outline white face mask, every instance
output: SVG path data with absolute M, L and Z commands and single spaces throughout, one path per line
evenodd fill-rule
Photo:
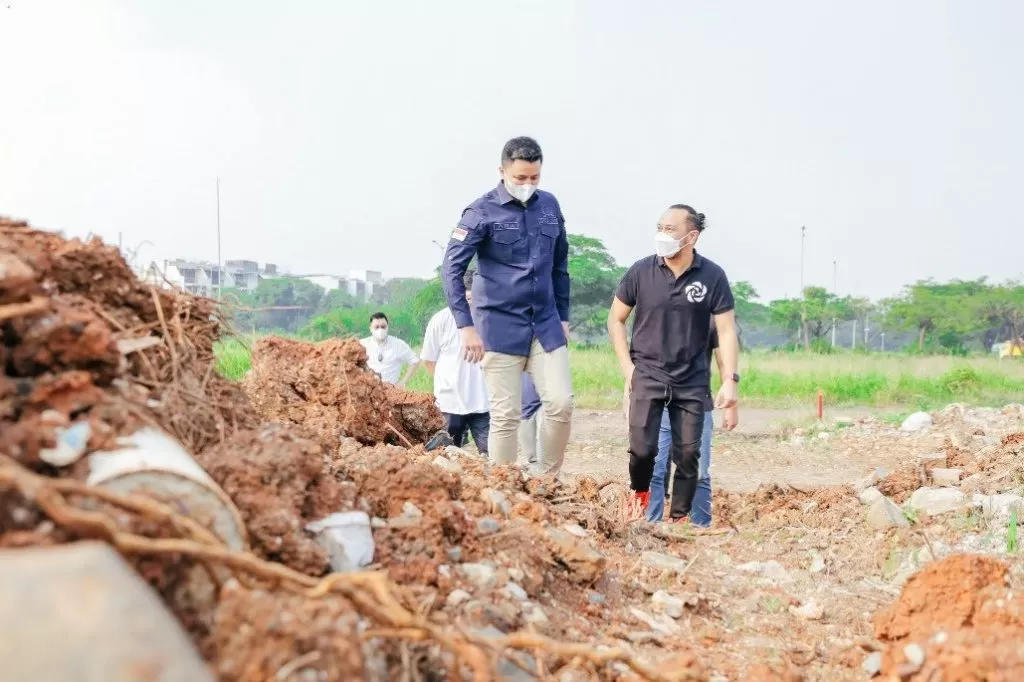
M 506 179 L 505 184 L 507 190 L 512 197 L 525 204 L 537 189 L 537 185 L 526 184 L 518 185 L 513 183 Z
M 372 334 L 373 338 L 379 342 L 383 342 L 387 338 L 388 334 L 388 328 L 376 328 L 372 330 Z
M 682 248 L 681 240 L 672 237 L 662 232 L 657 232 L 655 238 L 655 242 L 656 254 L 660 257 L 665 258 L 669 258 L 677 254 Z

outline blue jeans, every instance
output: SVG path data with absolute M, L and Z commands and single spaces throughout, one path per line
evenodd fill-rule
M 711 443 L 713 427 L 713 412 L 707 411 L 704 416 L 704 422 L 701 441 L 697 488 L 690 517 L 691 524 L 706 527 L 711 525 L 711 488 L 709 471 Z M 658 451 L 649 490 L 650 494 L 646 516 L 649 521 L 661 521 L 664 513 L 666 481 L 671 449 L 672 434 L 667 411 L 664 411 L 660 425 Z

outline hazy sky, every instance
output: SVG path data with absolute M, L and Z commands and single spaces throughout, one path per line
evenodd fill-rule
M 806 2 L 726 2 L 558 0 L 396 2 L 215 0 L 4 0 L 0 2 L 0 212 L 74 235 L 92 233 L 141 247 L 141 259 L 216 258 L 215 177 L 220 176 L 223 257 L 275 262 L 295 273 L 344 273 L 353 268 L 380 269 L 388 276 L 429 275 L 442 254 L 431 240 L 445 241 L 465 205 L 495 184 L 500 146 L 511 136 L 529 133 L 541 141 L 546 157 L 542 186 L 559 196 L 570 230 L 600 237 L 623 265 L 651 252 L 655 222 L 666 204 L 685 201 L 707 214 L 709 227 L 698 248 L 725 267 L 732 280 L 751 280 L 765 298 L 797 294 L 800 280 L 800 225 L 807 225 L 806 280 L 831 287 L 833 258 L 838 258 L 838 292 L 882 297 L 917 278 L 990 277 L 997 280 L 1024 277 L 1024 224 L 1019 206 L 1024 190 L 1024 3 L 1015 0 Z

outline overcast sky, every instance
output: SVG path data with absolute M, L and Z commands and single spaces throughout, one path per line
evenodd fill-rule
M 806 281 L 832 287 L 833 259 L 838 258 L 838 292 L 881 297 L 918 278 L 1020 278 L 1024 272 L 1024 224 L 1019 206 L 1024 192 L 1024 3 L 1013 0 L 804 2 L 750 0 L 730 2 L 558 0 L 396 2 L 217 0 L 0 0 L 0 212 L 81 237 L 90 232 L 135 247 L 143 260 L 186 257 L 216 260 L 215 178 L 220 176 L 223 257 L 275 262 L 295 273 L 343 273 L 356 268 L 380 269 L 386 276 L 429 275 L 463 207 L 496 183 L 499 149 L 509 136 L 533 134 L 546 151 L 542 185 L 560 198 L 570 231 L 600 237 L 623 265 L 651 252 L 655 223 L 665 205 L 685 201 L 708 215 L 708 228 L 698 249 L 724 266 L 733 280 L 751 280 L 765 299 L 797 294 L 800 280 L 800 225 L 807 225 Z

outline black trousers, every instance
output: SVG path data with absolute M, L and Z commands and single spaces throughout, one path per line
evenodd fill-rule
M 455 446 L 462 447 L 467 443 L 467 434 L 471 433 L 477 448 L 481 454 L 486 455 L 488 451 L 489 423 L 489 413 L 475 413 L 462 415 L 445 413 L 446 430 L 452 438 Z
M 697 486 L 701 440 L 704 417 L 704 399 L 688 395 L 680 396 L 670 387 L 653 379 L 634 373 L 631 386 L 629 416 L 629 469 L 632 489 L 639 492 L 649 491 L 658 449 L 659 432 L 663 411 L 667 409 L 672 432 L 671 458 L 674 465 L 670 511 L 670 518 L 675 519 L 689 516 Z

